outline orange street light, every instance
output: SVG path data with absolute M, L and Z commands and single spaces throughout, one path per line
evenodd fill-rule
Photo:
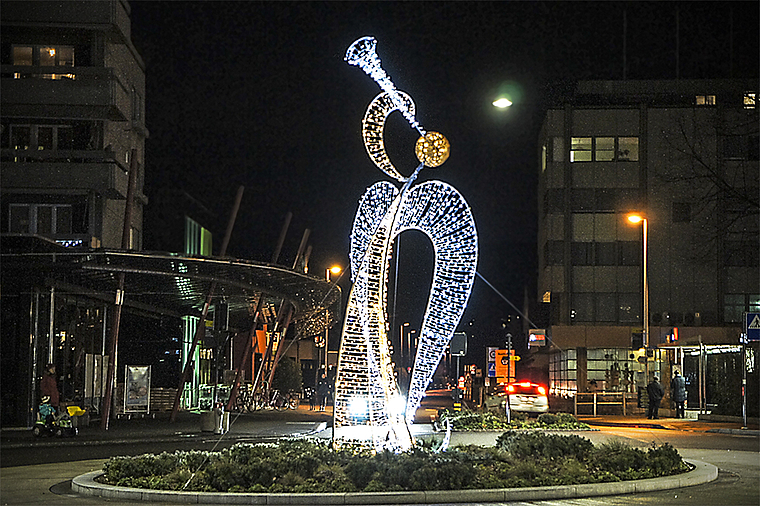
M 643 230 L 643 258 L 642 262 L 643 278 L 643 313 L 642 317 L 644 330 L 644 338 L 643 342 L 645 350 L 648 350 L 649 342 L 649 319 L 648 315 L 649 309 L 649 294 L 647 266 L 648 252 L 648 220 L 641 214 L 634 213 L 627 216 L 629 222 L 634 224 L 643 223 L 642 232 Z M 647 360 L 645 370 L 646 376 L 645 381 L 649 383 L 649 369 Z

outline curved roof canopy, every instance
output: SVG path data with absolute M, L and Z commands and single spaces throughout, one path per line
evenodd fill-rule
M 277 265 L 229 258 L 201 257 L 187 257 L 172 253 L 95 249 L 79 250 L 64 248 L 20 248 L 10 252 L 5 246 L 2 256 L 4 276 L 16 272 L 21 276 L 30 272 L 45 276 L 46 282 L 70 292 L 112 301 L 118 286 L 119 273 L 125 273 L 124 305 L 146 311 L 177 316 L 192 315 L 199 316 L 211 285 L 214 282 L 214 303 L 223 302 L 230 306 L 230 328 L 249 328 L 258 299 L 264 297 L 263 308 L 278 307 L 283 300 L 289 302 L 294 310 L 292 319 L 298 333 L 305 337 L 319 334 L 341 316 L 341 290 L 336 284 Z

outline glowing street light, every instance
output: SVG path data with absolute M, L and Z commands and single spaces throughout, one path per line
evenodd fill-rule
M 324 359 L 325 373 L 327 372 L 328 364 L 329 331 L 329 327 L 325 327 L 324 346 Z M 326 280 L 329 284 L 332 280 L 332 275 L 339 275 L 342 271 L 342 267 L 335 265 L 326 269 Z M 317 350 L 317 364 L 315 386 L 319 376 L 319 371 L 321 367 L 321 354 L 318 348 Z M 338 280 L 335 280 L 336 285 Z
M 510 100 L 504 97 L 501 97 L 493 102 L 492 105 L 498 108 L 503 109 L 509 107 L 513 104 Z
M 648 319 L 649 293 L 647 268 L 648 246 L 648 220 L 640 214 L 635 213 L 628 215 L 628 221 L 634 224 L 643 223 L 642 232 L 643 230 L 643 259 L 642 263 L 643 271 L 643 313 L 642 317 L 644 330 L 644 337 L 643 342 L 645 350 L 648 350 L 649 340 L 649 317 Z M 649 383 L 649 369 L 647 360 L 645 368 L 646 376 L 645 381 Z

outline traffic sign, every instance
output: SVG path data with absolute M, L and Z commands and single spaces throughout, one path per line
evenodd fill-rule
M 487 373 L 488 377 L 496 377 L 496 366 L 495 362 L 489 362 L 488 365 L 488 369 Z
M 749 313 L 745 313 L 745 331 L 748 341 L 760 341 L 760 313 Z

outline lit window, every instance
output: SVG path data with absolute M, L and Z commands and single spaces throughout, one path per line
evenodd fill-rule
M 546 168 L 547 160 L 547 146 L 543 144 L 542 148 L 541 157 L 541 169 L 542 173 L 545 172 Z
M 639 161 L 639 141 L 638 137 L 620 137 L 618 140 L 618 148 L 617 159 L 620 161 Z
M 745 109 L 756 109 L 756 92 L 752 91 L 749 91 L 744 93 L 743 101 L 743 105 Z
M 696 98 L 696 105 L 705 105 L 709 106 L 717 104 L 716 103 L 716 99 L 715 95 L 697 95 Z
M 595 161 L 610 161 L 614 160 L 615 150 L 615 137 L 597 137 L 595 140 Z
M 592 161 L 592 137 L 572 137 L 571 142 L 570 162 L 581 162 Z
M 74 47 L 70 46 L 42 46 L 21 45 L 12 47 L 13 66 L 63 67 L 74 67 Z M 33 74 L 16 72 L 13 77 L 17 79 L 27 77 L 41 77 L 45 79 L 74 79 L 75 75 L 70 73 L 64 74 L 55 73 Z

